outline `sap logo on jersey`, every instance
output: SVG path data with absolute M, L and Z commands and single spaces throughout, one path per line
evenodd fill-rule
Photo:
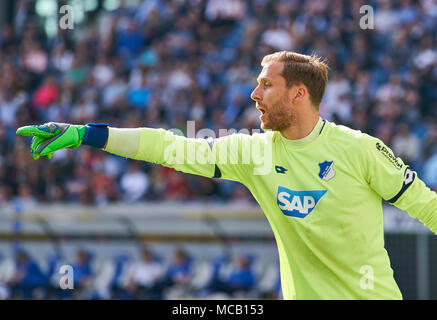
M 320 199 L 324 196 L 327 190 L 319 190 L 299 191 L 295 191 L 282 186 L 278 186 L 277 195 L 277 203 L 282 212 L 286 215 L 299 218 L 304 218 L 311 213 L 317 204 Z

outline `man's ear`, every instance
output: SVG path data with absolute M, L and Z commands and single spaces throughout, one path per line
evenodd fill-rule
M 293 102 L 298 103 L 296 102 L 301 102 L 308 94 L 307 88 L 303 85 L 296 85 L 292 87 L 291 92 L 291 98 Z

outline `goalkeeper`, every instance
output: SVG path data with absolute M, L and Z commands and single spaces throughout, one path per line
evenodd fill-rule
M 109 127 L 103 124 L 77 125 L 51 123 L 40 126 L 28 126 L 17 129 L 18 135 L 33 136 L 31 148 L 34 160 L 42 156 L 51 157 L 54 151 L 64 148 L 77 148 L 83 143 L 120 156 L 164 165 L 180 171 L 212 178 L 228 179 L 240 182 L 248 188 L 265 213 L 275 236 L 279 253 L 282 291 L 285 299 L 403 299 L 394 278 L 388 255 L 384 247 L 382 199 L 409 213 L 437 233 L 437 194 L 426 187 L 416 174 L 380 140 L 364 133 L 321 119 L 318 110 L 328 79 L 327 65 L 318 58 L 290 52 L 278 52 L 264 57 L 261 64 L 263 68 L 257 80 L 258 84 L 251 95 L 260 113 L 261 126 L 266 132 L 251 135 L 235 134 L 214 140 L 185 138 L 163 129 L 140 128 L 126 129 Z

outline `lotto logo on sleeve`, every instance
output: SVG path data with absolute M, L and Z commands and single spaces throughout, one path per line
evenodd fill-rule
M 282 212 L 287 216 L 295 217 L 300 218 L 304 218 L 310 214 L 316 206 L 320 199 L 326 194 L 327 190 L 319 190 L 297 191 L 292 190 L 282 186 L 278 186 L 277 195 L 277 203 Z

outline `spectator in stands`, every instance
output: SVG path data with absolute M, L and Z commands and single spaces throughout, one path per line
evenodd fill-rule
M 160 171 L 163 173 L 165 181 L 165 200 L 175 201 L 189 199 L 192 194 L 189 185 L 187 176 L 181 173 L 170 168 L 163 167 Z
M 76 253 L 76 260 L 72 267 L 74 271 L 74 283 L 73 298 L 78 299 L 85 299 L 89 298 L 90 291 L 92 288 L 94 272 L 91 264 L 92 262 L 92 257 L 91 253 L 83 249 L 79 249 Z
M 126 285 L 126 280 L 127 270 L 129 263 L 130 257 L 124 254 L 119 254 L 114 257 L 112 264 L 112 274 L 108 286 L 111 298 L 112 299 L 131 300 L 135 298 L 133 294 L 127 290 Z
M 39 109 L 45 109 L 47 108 L 58 99 L 59 94 L 59 90 L 56 84 L 56 80 L 53 75 L 49 75 L 44 81 L 42 85 L 38 87 L 34 94 L 33 99 L 33 104 Z
M 130 202 L 134 202 L 142 199 L 142 198 L 146 193 L 149 187 L 149 180 L 147 176 L 140 168 L 140 163 L 132 161 L 129 162 L 127 171 L 122 175 L 120 183 L 123 194 L 126 201 Z
M 254 288 L 255 282 L 255 276 L 253 272 L 252 267 L 251 260 L 249 256 L 241 254 L 236 256 L 235 260 L 234 265 L 227 281 L 231 292 L 237 294 L 242 292 L 246 294 L 250 292 Z
M 166 277 L 163 283 L 165 287 L 169 287 L 174 290 L 170 295 L 175 295 L 181 297 L 189 295 L 191 276 L 192 278 L 192 263 L 191 259 L 186 251 L 178 247 L 174 252 L 172 261 L 169 266 L 167 270 Z
M 24 184 L 19 186 L 18 197 L 16 197 L 16 201 L 19 201 L 20 205 L 24 207 L 31 208 L 37 204 L 37 202 L 35 198 L 32 194 L 31 192 L 31 188 L 27 185 Z
M 36 288 L 46 288 L 48 285 L 48 279 L 41 270 L 37 263 L 31 258 L 27 252 L 23 250 L 19 250 L 15 256 L 15 272 L 13 276 L 8 285 L 10 286 L 11 292 L 11 297 L 15 298 L 26 299 L 32 299 L 36 298 L 35 293 Z
M 164 266 L 157 258 L 152 250 L 146 247 L 141 253 L 141 257 L 139 261 L 135 262 L 130 269 L 128 275 L 128 280 L 127 291 L 133 296 L 139 299 L 160 299 L 162 296 L 162 282 L 164 274 Z
M 394 137 L 392 143 L 393 152 L 399 157 L 403 159 L 404 162 L 410 164 L 414 164 L 418 158 L 420 154 L 420 141 L 415 135 L 410 132 L 409 125 L 406 123 L 400 123 L 397 129 L 397 132 Z
M 228 266 L 222 264 L 215 272 L 215 274 L 209 286 L 210 292 L 220 292 L 225 293 L 231 296 L 237 295 L 238 296 L 249 294 L 252 289 L 254 289 L 256 280 L 255 275 L 252 269 L 251 260 L 249 256 L 242 254 L 240 254 L 235 256 L 232 262 Z M 223 269 L 227 267 L 227 271 Z

